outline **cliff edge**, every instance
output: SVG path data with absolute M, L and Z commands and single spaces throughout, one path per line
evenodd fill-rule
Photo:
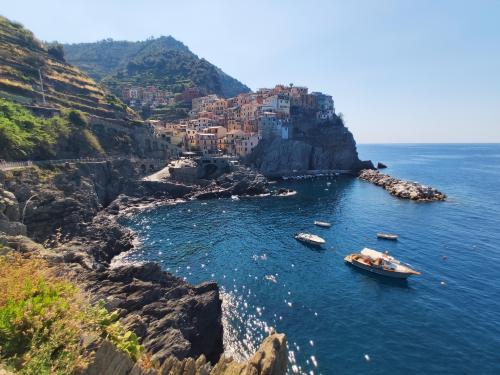
M 331 170 L 348 171 L 354 174 L 360 170 L 373 168 L 372 161 L 361 161 L 358 156 L 356 145 L 353 135 L 345 126 L 341 118 L 335 116 L 332 120 L 321 122 L 312 121 L 305 119 L 298 120 L 292 128 L 288 138 L 276 137 L 262 139 L 245 161 L 255 167 L 264 175 L 270 177 L 280 177 L 293 174 L 306 174 L 310 171 L 319 170 Z

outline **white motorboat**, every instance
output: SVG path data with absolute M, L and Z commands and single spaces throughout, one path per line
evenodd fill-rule
M 381 239 L 392 240 L 398 240 L 398 235 L 381 232 L 379 232 L 378 234 L 377 232 L 377 237 Z
M 326 241 L 324 239 L 316 235 L 311 234 L 307 233 L 298 233 L 294 236 L 296 240 L 312 245 L 317 246 L 325 245 Z
M 420 272 L 416 271 L 410 266 L 401 262 L 390 255 L 369 248 L 365 248 L 359 253 L 355 253 L 348 255 L 344 258 L 345 262 L 355 267 L 384 276 L 401 279 L 405 279 L 413 275 L 420 275 Z
M 297 194 L 297 191 L 289 189 L 281 188 L 276 191 L 274 195 L 280 197 L 286 197 L 293 196 Z
M 333 225 L 331 223 L 320 221 L 314 221 L 314 224 L 317 226 L 325 228 L 329 228 Z

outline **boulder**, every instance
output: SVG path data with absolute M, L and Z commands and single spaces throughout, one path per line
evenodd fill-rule
M 26 235 L 26 227 L 23 223 L 19 222 L 21 219 L 20 206 L 17 199 L 15 195 L 9 191 L 5 190 L 0 183 L 0 231 L 8 235 Z

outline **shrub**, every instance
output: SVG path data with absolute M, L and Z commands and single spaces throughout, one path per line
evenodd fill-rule
M 85 367 L 90 355 L 82 346 L 82 335 L 85 334 L 107 339 L 137 362 L 144 350 L 136 335 L 123 327 L 120 323 L 116 312 L 110 313 L 103 307 L 102 303 L 95 307 L 91 306 L 86 298 L 74 284 L 54 276 L 41 259 L 25 259 L 12 253 L 0 259 L 0 322 L 0 360 L 10 368 L 24 374 L 70 374 Z
M 70 131 L 68 121 L 58 116 L 48 119 L 40 118 L 35 116 L 29 111 L 20 105 L 14 103 L 4 99 L 0 98 L 0 158 L 5 159 L 23 159 L 40 157 L 45 158 L 52 156 L 55 152 L 54 146 L 59 138 L 67 136 Z
M 55 59 L 61 62 L 65 62 L 64 54 L 64 50 L 62 45 L 56 42 L 49 44 L 47 50 L 48 50 L 48 54 Z
M 70 110 L 68 113 L 68 118 L 71 123 L 79 127 L 86 127 L 88 123 L 86 118 L 82 111 L 74 110 Z

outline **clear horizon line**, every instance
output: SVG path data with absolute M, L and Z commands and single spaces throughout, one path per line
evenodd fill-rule
M 500 145 L 500 142 L 357 142 L 356 145 L 441 145 L 495 145 Z

